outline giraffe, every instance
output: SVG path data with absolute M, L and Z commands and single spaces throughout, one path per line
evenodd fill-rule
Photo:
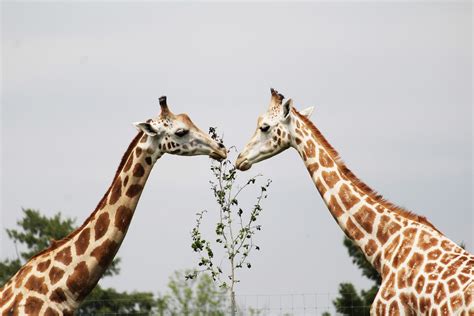
M 236 165 L 239 170 L 248 170 L 253 164 L 271 157 L 291 147 L 295 148 L 301 157 L 315 185 L 331 214 L 347 236 L 357 244 L 370 262 L 382 277 L 382 283 L 370 310 L 371 315 L 474 315 L 474 256 L 470 254 L 447 238 L 424 217 L 415 214 L 393 204 L 383 198 L 356 177 L 340 159 L 338 154 L 309 119 L 314 107 L 299 112 L 294 108 L 291 98 L 284 103 L 284 96 L 271 88 L 271 99 L 268 111 L 258 118 L 256 131 L 236 160 Z
M 63 239 L 52 243 L 50 247 L 32 257 L 0 290 L 0 315 L 73 315 L 78 306 L 95 286 L 117 252 L 125 236 L 146 181 L 156 161 L 165 153 L 187 156 L 198 155 L 207 155 L 217 160 L 226 159 L 227 151 L 223 144 L 212 139 L 197 127 L 186 114 L 173 114 L 169 109 L 164 96 L 159 99 L 161 112 L 158 116 L 145 122 L 134 123 L 138 131 L 125 153 L 116 172 L 111 185 L 92 213 L 81 226 Z

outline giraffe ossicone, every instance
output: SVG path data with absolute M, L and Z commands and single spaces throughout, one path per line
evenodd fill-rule
M 166 102 L 166 97 L 160 97 L 161 115 L 143 122 L 135 123 L 139 131 L 130 144 L 121 161 L 109 188 L 92 213 L 81 226 L 62 240 L 53 242 L 50 247 L 37 254 L 21 267 L 19 271 L 0 288 L 0 315 L 73 315 L 74 311 L 95 286 L 113 259 L 125 236 L 145 184 L 156 161 L 165 153 L 187 156 L 206 155 L 221 161 L 227 157 L 227 151 L 224 145 L 214 140 L 196 126 L 186 114 L 172 114 Z
M 248 170 L 253 164 L 269 158 L 291 147 L 295 148 L 301 157 L 316 187 L 333 217 L 346 235 L 358 245 L 369 261 L 380 274 L 382 278 L 382 284 L 371 308 L 371 315 L 474 315 L 474 256 L 450 240 L 432 225 L 425 217 L 416 215 L 385 200 L 356 177 L 339 158 L 338 154 L 315 126 L 309 119 L 313 109 L 309 108 L 300 112 L 293 108 L 291 99 L 284 103 L 284 96 L 271 88 L 271 100 L 267 112 L 258 118 L 256 131 L 237 158 L 236 165 L 239 170 Z

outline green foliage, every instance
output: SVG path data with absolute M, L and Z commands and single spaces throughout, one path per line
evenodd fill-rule
M 368 291 L 362 290 L 359 294 L 352 283 L 341 283 L 339 286 L 339 295 L 333 302 L 337 312 L 347 315 L 356 316 L 365 316 L 370 314 L 370 307 L 378 291 L 381 281 L 381 277 L 365 257 L 364 253 L 361 250 L 351 239 L 345 237 L 343 243 L 347 250 L 349 255 L 352 259 L 352 261 L 358 268 L 362 270 L 362 275 L 373 281 L 374 284 Z
M 0 261 L 0 286 L 5 283 L 20 269 L 22 265 L 19 259 L 9 260 L 11 259 L 7 259 L 3 261 Z
M 18 229 L 7 229 L 7 234 L 17 248 L 19 244 L 24 250 L 18 253 L 18 259 L 6 259 L 0 262 L 0 284 L 4 284 L 12 276 L 16 273 L 23 264 L 22 260 L 27 260 L 34 255 L 48 247 L 53 240 L 59 240 L 65 237 L 75 229 L 74 220 L 69 218 L 63 218 L 60 212 L 49 218 L 41 214 L 38 210 L 27 209 L 23 209 L 23 218 L 17 222 Z M 77 312 L 78 315 L 95 315 L 107 313 L 143 313 L 148 314 L 155 304 L 152 293 L 133 292 L 129 294 L 125 292 L 120 293 L 113 289 L 104 289 L 97 285 L 85 301 L 80 307 Z M 119 273 L 119 259 L 116 258 L 105 274 L 111 276 Z
M 135 315 L 149 315 L 153 310 L 156 305 L 156 301 L 154 300 L 153 293 L 145 292 L 134 292 L 130 293 L 124 292 L 119 292 L 112 288 L 104 289 L 98 285 L 97 285 L 82 304 L 76 312 L 77 315 L 107 315 L 111 314 L 115 315 L 119 314 L 126 315 L 132 314 Z
M 15 260 L 6 260 L 0 263 L 0 284 L 5 283 L 21 266 L 25 262 L 34 255 L 50 246 L 52 242 L 60 240 L 68 235 L 76 228 L 74 219 L 66 218 L 63 219 L 60 211 L 50 218 L 41 214 L 38 210 L 30 209 L 22 209 L 23 213 L 23 218 L 17 222 L 18 229 L 6 229 L 7 234 L 14 244 L 16 248 L 20 245 L 25 249 L 18 254 L 19 258 Z M 103 276 L 110 276 L 118 274 L 120 271 L 118 265 L 121 259 L 116 257 Z
M 22 209 L 23 213 L 23 217 L 20 221 L 16 222 L 20 229 L 6 229 L 8 236 L 15 244 L 19 243 L 26 246 L 27 250 L 22 252 L 20 256 L 23 260 L 27 260 L 37 253 L 49 246 L 53 240 L 60 240 L 74 230 L 74 226 L 73 225 L 75 221 L 72 219 L 63 219 L 60 213 L 55 214 L 53 217 L 49 218 L 43 215 L 41 215 L 39 211 L 31 209 Z
M 208 274 L 203 274 L 191 279 L 185 279 L 184 275 L 190 273 L 188 271 L 184 273 L 179 271 L 170 277 L 168 285 L 169 293 L 163 295 L 159 295 L 157 301 L 157 311 L 158 315 L 169 316 L 179 315 L 188 316 L 221 316 L 226 315 L 227 302 L 225 293 L 222 289 L 217 288 L 212 279 Z
M 381 285 L 381 278 L 379 274 L 366 258 L 364 254 L 356 244 L 349 238 L 345 237 L 343 243 L 347 250 L 349 255 L 352 259 L 352 261 L 358 268 L 362 270 L 362 275 L 375 282 L 377 285 Z
M 334 304 L 338 312 L 344 315 L 355 316 L 369 315 L 370 308 L 370 304 L 367 305 L 367 303 L 364 298 L 359 295 L 354 287 L 351 283 L 341 283 L 339 286 L 339 292 L 340 296 L 334 300 Z
M 257 179 L 261 174 L 248 179 L 243 185 L 237 185 L 237 169 L 229 159 L 218 163 L 213 161 L 210 168 L 215 180 L 210 180 L 211 190 L 218 206 L 219 219 L 215 225 L 215 242 L 205 239 L 201 232 L 201 226 L 206 211 L 197 213 L 196 225 L 191 232 L 192 238 L 191 248 L 199 254 L 199 269 L 187 274 L 186 279 L 194 279 L 199 272 L 207 271 L 218 284 L 221 288 L 228 289 L 231 297 L 232 314 L 235 315 L 236 311 L 234 285 L 240 281 L 236 275 L 238 269 L 246 268 L 250 269 L 252 265 L 249 259 L 250 252 L 261 249 L 254 241 L 254 235 L 263 228 L 256 222 L 263 209 L 261 205 L 262 201 L 267 198 L 267 191 L 272 180 L 267 180 L 264 184 L 259 186 L 255 203 L 248 209 L 240 204 L 238 199 L 242 191 L 252 186 L 257 186 Z M 216 140 L 221 141 L 214 128 L 210 128 L 211 137 Z M 216 259 L 215 254 L 218 249 L 224 252 L 223 258 Z M 226 270 L 221 263 L 226 261 Z

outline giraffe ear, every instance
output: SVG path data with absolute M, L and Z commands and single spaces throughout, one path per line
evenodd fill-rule
M 137 122 L 133 123 L 137 129 L 142 131 L 149 136 L 156 136 L 158 133 L 155 129 L 150 123 L 146 122 Z
M 300 111 L 300 114 L 308 118 L 311 116 L 314 110 L 314 106 L 310 106 L 312 107 L 309 107 Z
M 284 119 L 287 119 L 289 116 L 291 110 L 293 106 L 293 102 L 292 99 L 288 99 L 284 105 L 283 106 L 283 115 Z

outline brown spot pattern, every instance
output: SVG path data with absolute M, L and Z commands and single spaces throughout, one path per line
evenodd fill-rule
M 412 239 L 404 238 L 399 248 L 399 250 L 393 260 L 393 267 L 396 268 L 407 259 L 408 255 L 411 251 L 414 240 Z
M 459 281 L 460 279 L 461 284 L 465 284 L 466 282 L 470 280 L 471 279 L 467 276 L 462 274 L 459 274 L 458 277 Z
M 340 180 L 340 178 L 337 174 L 336 172 L 332 171 L 331 172 L 323 171 L 322 174 L 322 176 L 326 184 L 328 185 L 329 189 L 333 188 Z
M 441 310 L 441 315 L 445 316 L 449 316 L 450 314 L 448 304 L 447 302 L 445 303 L 441 306 L 440 312 Z
M 428 283 L 426 287 L 426 294 L 431 294 L 433 291 L 435 284 L 433 283 Z
M 47 261 L 44 261 L 40 263 L 37 265 L 37 269 L 39 272 L 43 272 L 46 271 L 49 266 L 50 266 L 51 260 L 48 259 Z
M 426 297 L 420 297 L 419 300 L 419 309 L 421 313 L 422 314 L 423 314 L 429 310 L 431 303 L 430 299 Z
M 356 204 L 361 200 L 354 195 L 353 195 L 348 185 L 347 184 L 343 184 L 340 188 L 339 192 L 339 196 L 346 210 L 349 210 Z
M 66 296 L 64 292 L 61 288 L 56 288 L 52 293 L 49 298 L 52 302 L 61 303 L 65 302 L 67 300 Z
M 307 168 L 311 176 L 313 176 L 313 175 L 318 169 L 319 168 L 319 164 L 316 162 L 315 163 L 309 164 Z
M 71 250 L 69 246 L 66 247 L 58 252 L 54 259 L 57 261 L 61 262 L 65 265 L 69 265 L 71 262 L 72 261 Z
M 444 240 L 441 242 L 441 246 L 445 251 L 449 252 L 454 249 L 454 244 L 447 240 Z
M 64 309 L 63 312 L 62 310 L 63 316 L 74 316 L 74 312 L 66 309 Z
M 142 151 L 143 150 L 139 147 L 137 147 L 135 151 L 136 156 L 137 158 L 141 155 Z
M 404 268 L 402 268 L 398 270 L 397 275 L 397 285 L 399 289 L 402 289 L 407 287 L 407 270 Z
M 320 147 L 319 154 L 319 160 L 321 165 L 325 167 L 332 167 L 334 164 L 333 160 L 330 157 L 326 152 L 326 151 L 321 148 Z
M 24 310 L 27 315 L 35 315 L 35 316 L 39 315 L 40 310 L 43 304 L 43 301 L 38 298 L 34 297 L 28 297 L 25 304 Z
M 465 305 L 468 306 L 473 302 L 474 298 L 474 284 L 471 284 L 464 293 L 464 297 Z
M 98 218 L 95 224 L 94 228 L 95 236 L 95 240 L 97 240 L 104 236 L 107 231 L 110 221 L 108 213 L 102 213 Z
M 443 283 L 438 283 L 434 294 L 434 302 L 437 304 L 439 304 L 445 299 L 446 295 L 445 287 L 444 287 Z
M 115 216 L 115 222 L 114 222 L 117 229 L 124 233 L 126 232 L 130 222 L 133 215 L 133 211 L 131 209 L 124 206 L 120 206 L 117 210 Z
M 12 288 L 10 287 L 8 288 L 3 292 L 1 297 L 2 301 L 2 302 L 6 302 L 7 301 L 12 297 L 13 293 Z
M 440 262 L 445 265 L 449 263 L 450 261 L 456 257 L 456 255 L 448 253 L 445 253 L 441 258 Z
M 377 243 L 372 239 L 370 239 L 367 244 L 366 244 L 364 248 L 365 252 L 368 257 L 372 256 L 377 251 L 378 247 Z
M 308 139 L 304 148 L 304 150 L 306 154 L 307 158 L 311 158 L 315 157 L 316 151 L 315 152 L 316 147 L 315 144 L 312 139 Z
M 441 251 L 438 249 L 436 249 L 434 250 L 430 252 L 429 252 L 427 256 L 429 260 L 437 260 L 441 254 Z
M 374 267 L 380 274 L 381 262 L 381 252 L 379 252 L 376 256 L 373 262 Z
M 15 287 L 17 288 L 21 287 L 22 284 L 24 279 L 27 275 L 32 269 L 32 267 L 30 266 L 26 266 L 22 268 L 21 268 L 18 273 L 17 279 L 15 283 Z
M 450 301 L 451 307 L 453 311 L 454 312 L 459 309 L 462 305 L 462 298 L 459 294 L 452 297 L 451 297 Z
M 60 316 L 58 315 L 60 314 L 55 311 L 50 307 L 49 306 L 45 312 L 45 316 Z
M 81 255 L 84 254 L 89 244 L 90 238 L 90 228 L 85 228 L 79 235 L 77 240 L 75 242 L 76 253 L 77 255 Z
M 74 269 L 73 273 L 69 276 L 66 282 L 67 287 L 69 288 L 71 292 L 78 296 L 76 299 L 80 301 L 85 296 L 84 293 L 87 295 L 89 293 L 85 293 L 89 286 L 89 280 L 90 276 L 88 268 L 86 262 L 80 262 Z
M 376 215 L 374 211 L 370 208 L 365 205 L 363 205 L 354 215 L 355 220 L 356 220 L 363 229 L 370 234 L 372 233 L 373 228 L 373 224 L 375 220 Z
M 151 157 L 147 157 L 146 156 L 145 161 L 148 165 L 151 165 L 152 164 L 152 160 Z
M 458 283 L 456 279 L 454 278 L 453 278 L 449 280 L 448 283 L 447 282 L 449 292 L 451 292 L 452 293 L 456 291 L 460 288 Z
M 130 186 L 127 191 L 126 194 L 128 197 L 132 198 L 136 196 L 140 193 L 142 192 L 143 186 L 139 184 L 134 184 Z
M 399 308 L 398 303 L 395 299 L 390 305 L 389 307 L 389 311 L 388 315 L 391 316 L 396 316 L 400 315 L 400 310 Z
M 356 240 L 359 240 L 364 237 L 364 235 L 360 229 L 355 225 L 351 219 L 352 218 L 348 218 L 346 223 L 346 227 L 349 235 L 350 237 Z
M 400 236 L 396 236 L 390 243 L 386 248 L 384 251 L 384 258 L 387 260 L 391 260 L 392 257 L 400 242 Z
M 118 244 L 114 241 L 109 240 L 105 240 L 101 245 L 94 249 L 91 253 L 92 256 L 95 257 L 99 264 L 101 266 L 104 268 L 108 266 L 112 260 L 115 255 L 115 254 L 118 249 Z
M 145 171 L 143 167 L 140 163 L 137 163 L 134 167 L 133 172 L 133 176 L 136 177 L 142 177 L 144 175 Z
M 53 285 L 59 281 L 63 276 L 64 275 L 64 271 L 61 269 L 57 267 L 53 266 L 50 271 L 49 273 L 49 277 L 52 285 Z
M 336 196 L 331 196 L 328 206 L 331 212 L 336 218 L 342 215 L 343 213 L 343 211 L 336 198 L 334 197 Z
M 420 294 L 422 291 L 424 287 L 425 281 L 425 277 L 422 275 L 420 275 L 417 280 L 415 286 L 415 288 L 418 294 Z
M 130 155 L 129 158 L 126 163 L 124 167 L 123 172 L 127 172 L 131 167 L 133 163 L 133 155 Z
M 408 286 L 412 286 L 414 284 L 414 280 L 415 278 L 418 274 L 424 261 L 424 256 L 420 253 L 414 253 L 410 259 L 407 264 L 409 271 L 409 273 L 407 281 L 408 282 Z
M 109 203 L 110 205 L 114 205 L 119 199 L 121 195 L 121 192 L 122 184 L 120 176 L 117 176 L 115 180 L 114 181 L 111 191 L 109 199 Z
M 377 303 L 376 310 L 375 314 L 378 315 L 385 315 L 386 309 L 386 305 L 379 301 Z
M 418 242 L 418 247 L 422 249 L 422 250 L 426 250 L 437 245 L 438 241 L 438 239 L 434 237 L 429 233 L 426 231 L 422 230 L 419 237 Z
M 394 234 L 399 230 L 401 226 L 397 223 L 395 222 L 390 220 L 390 218 L 386 215 L 382 215 L 380 219 L 380 222 L 378 226 L 377 233 L 377 237 L 382 244 L 384 244 L 392 234 Z

